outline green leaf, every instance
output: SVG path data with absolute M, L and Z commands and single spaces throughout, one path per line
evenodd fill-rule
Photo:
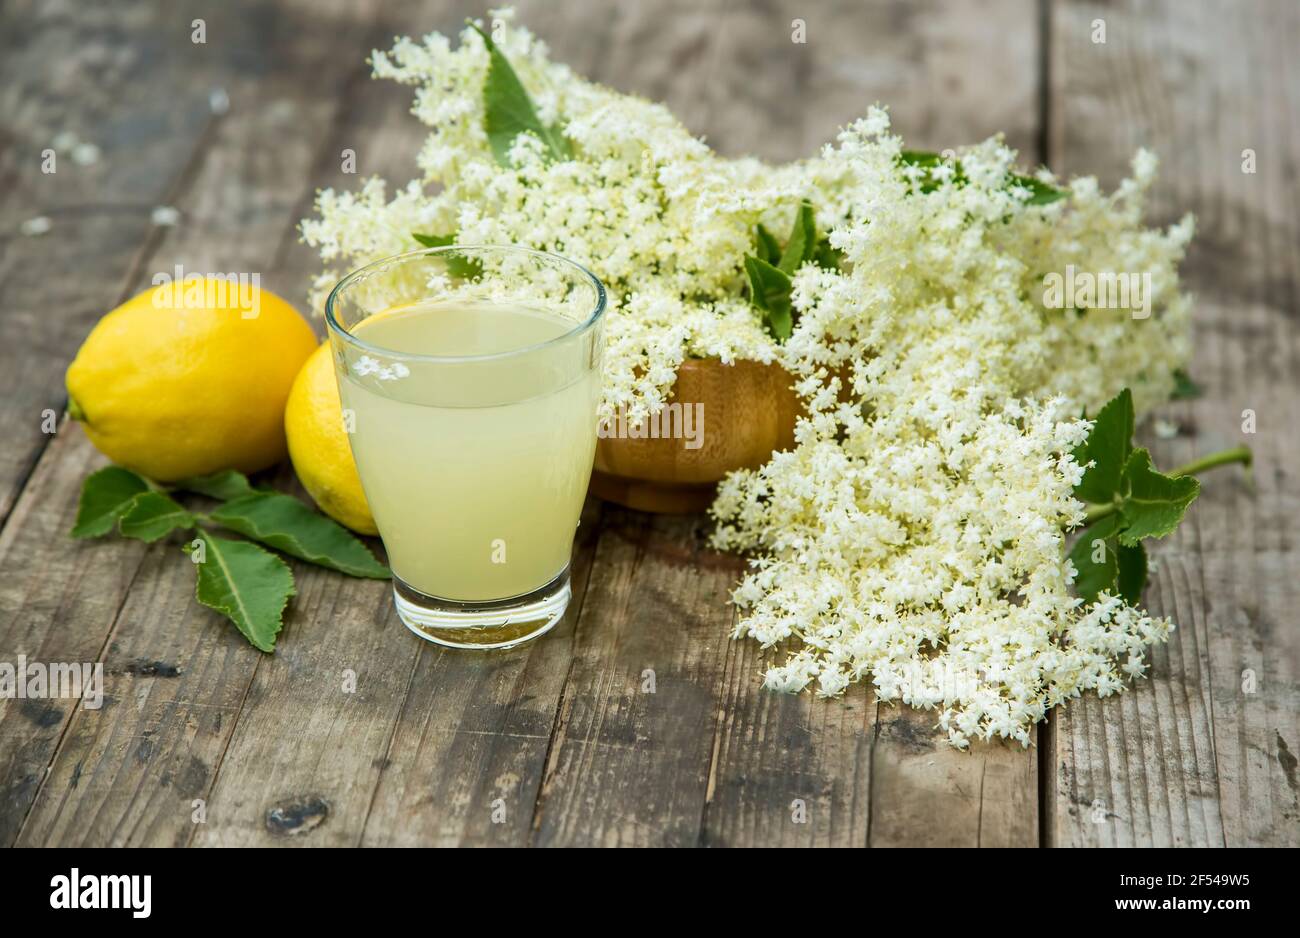
M 1202 388 L 1194 381 L 1184 369 L 1177 369 L 1173 374 L 1175 385 L 1172 395 L 1173 400 L 1186 400 L 1201 397 L 1204 393 Z
M 1024 200 L 1026 204 L 1035 205 L 1044 205 L 1060 200 L 1067 195 L 1066 191 L 1041 181 L 1033 177 L 1012 173 L 1009 177 L 1009 183 L 1013 186 L 1022 187 L 1030 191 L 1030 196 Z
M 484 273 L 482 263 L 478 258 L 470 256 L 462 252 L 447 252 L 443 255 L 446 259 L 448 270 L 453 276 L 463 280 L 475 280 Z M 413 238 L 422 245 L 426 247 L 446 247 L 456 243 L 456 235 L 429 235 L 417 233 L 413 233 Z
M 793 224 L 791 234 L 776 266 L 786 274 L 793 275 L 800 267 L 815 255 L 817 240 L 813 208 L 810 202 L 804 200 L 800 205 Z
M 1190 476 L 1168 476 L 1153 468 L 1148 450 L 1136 449 L 1125 464 L 1124 477 L 1127 493 L 1121 505 L 1121 513 L 1127 526 L 1120 534 L 1120 541 L 1127 546 L 1135 546 L 1145 537 L 1163 538 L 1174 531 L 1183 518 L 1187 508 L 1198 495 L 1200 486 L 1198 480 Z
M 182 480 L 174 486 L 181 490 L 201 494 L 220 500 L 228 500 L 252 493 L 254 489 L 245 475 L 234 470 L 224 470 L 213 474 Z
M 201 560 L 190 550 L 197 569 L 196 598 L 202 604 L 226 616 L 255 647 L 264 652 L 274 652 L 276 638 L 282 627 L 282 616 L 288 601 L 295 593 L 292 571 L 282 559 L 252 543 L 215 537 L 203 530 L 196 534 L 202 548 Z
M 1073 492 L 1083 502 L 1110 503 L 1119 492 L 1126 461 L 1130 452 L 1135 419 L 1131 392 L 1126 388 L 1104 406 L 1095 419 L 1093 427 L 1088 438 L 1073 454 L 1079 464 L 1084 465 L 1091 461 L 1096 464 L 1085 471 L 1083 478 Z
M 382 579 L 391 577 L 389 569 L 378 562 L 362 542 L 336 522 L 314 511 L 293 496 L 277 493 L 254 493 L 219 506 L 210 516 L 213 521 L 300 559 L 354 576 Z
M 162 492 L 152 491 L 137 495 L 119 521 L 119 531 L 124 536 L 152 543 L 167 535 L 173 530 L 193 528 L 197 523 L 195 517 L 181 505 Z
M 149 484 L 144 478 L 129 470 L 118 466 L 109 466 L 92 473 L 83 483 L 76 520 L 70 534 L 73 538 L 89 538 L 102 536 L 112 530 L 116 522 L 129 508 L 137 496 L 150 490 Z
M 915 184 L 923 194 L 932 192 L 940 187 L 940 181 L 932 171 L 946 162 L 941 155 L 934 152 L 905 150 L 899 154 L 899 164 L 905 166 L 917 166 L 925 170 Z M 954 186 L 964 186 L 968 181 L 960 162 L 952 159 L 954 173 L 949 179 Z
M 489 52 L 489 69 L 484 83 L 485 127 L 496 163 L 504 167 L 510 166 L 509 151 L 519 133 L 534 133 L 543 143 L 552 159 L 567 160 L 573 156 L 571 144 L 557 127 L 548 127 L 542 124 L 532 101 L 506 57 L 502 54 L 488 34 L 471 21 L 470 26 L 481 36 Z
M 828 237 L 823 237 L 818 241 L 814 258 L 819 266 L 828 270 L 837 270 L 841 268 L 844 256 L 840 250 L 832 246 Z
M 1118 572 L 1116 585 L 1118 593 L 1129 605 L 1137 605 L 1147 579 L 1147 556 L 1144 548 L 1140 542 L 1133 545 L 1120 544 L 1116 552 Z
M 946 161 L 939 153 L 905 150 L 899 154 L 899 165 L 920 167 L 925 171 L 918 181 L 919 192 L 926 193 L 939 189 L 940 183 L 932 171 L 945 162 L 950 162 L 955 172 L 951 179 L 953 186 L 962 187 L 969 181 L 959 160 Z M 1068 194 L 1066 190 L 1045 183 L 1031 176 L 1014 173 L 1009 173 L 1006 180 L 1006 187 L 1022 187 L 1031 193 L 1023 202 L 1030 205 L 1046 205 L 1063 198 Z
M 1090 605 L 1103 590 L 1115 593 L 1118 570 L 1118 549 L 1116 533 L 1122 521 L 1117 515 L 1111 515 L 1097 522 L 1082 533 L 1068 555 L 1077 572 L 1075 591 Z M 1102 558 L 1099 562 L 1094 560 L 1094 555 L 1100 553 Z
M 763 224 L 759 223 L 756 227 L 756 256 L 774 266 L 778 263 L 781 252 L 780 248 L 775 238 Z
M 791 298 L 792 283 L 790 277 L 783 271 L 758 257 L 746 256 L 745 265 L 751 283 L 751 303 L 763 313 L 763 322 L 770 334 L 780 342 L 793 334 L 793 312 Z

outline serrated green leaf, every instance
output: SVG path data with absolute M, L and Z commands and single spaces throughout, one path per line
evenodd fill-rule
M 810 202 L 803 200 L 797 211 L 790 236 L 776 266 L 788 275 L 793 275 L 800 267 L 815 255 L 817 240 L 813 208 Z
M 1136 605 L 1139 601 L 1147 579 L 1147 557 L 1144 546 L 1140 543 L 1132 545 L 1119 544 L 1116 551 L 1117 569 L 1117 578 L 1116 585 L 1118 593 L 1129 605 Z
M 751 303 L 762 312 L 764 325 L 777 341 L 783 341 L 793 333 L 793 312 L 791 300 L 792 283 L 790 277 L 782 270 L 757 257 L 746 256 L 745 263 L 751 286 Z
M 543 142 L 551 158 L 558 160 L 572 159 L 572 146 L 557 127 L 543 126 L 532 101 L 509 62 L 488 34 L 475 24 L 469 24 L 481 36 L 489 52 L 489 68 L 484 82 L 485 128 L 494 157 L 499 166 L 510 167 L 509 152 L 518 134 L 526 132 L 533 134 Z
M 1123 469 L 1126 493 L 1120 508 L 1125 524 L 1119 540 L 1126 546 L 1134 546 L 1147 537 L 1163 538 L 1176 529 L 1187 509 L 1199 493 L 1200 483 L 1192 476 L 1167 476 L 1154 468 L 1147 449 L 1133 450 Z
M 1202 397 L 1203 389 L 1182 369 L 1177 369 L 1173 374 L 1175 385 L 1172 395 L 1173 400 L 1186 400 Z
M 200 530 L 196 538 L 202 543 L 202 561 L 197 563 L 196 599 L 202 604 L 226 616 L 255 647 L 264 652 L 274 651 L 277 636 L 282 627 L 282 616 L 288 601 L 295 593 L 292 571 L 282 559 L 252 543 L 216 537 Z
M 129 508 L 137 496 L 150 490 L 149 484 L 144 478 L 129 470 L 118 466 L 108 466 L 93 473 L 85 479 L 81 491 L 77 517 L 70 534 L 74 538 L 90 538 L 102 536 L 112 530 L 116 522 Z
M 462 252 L 445 252 L 444 256 L 446 260 L 447 268 L 452 275 L 463 280 L 474 280 L 483 274 L 483 266 L 480 260 Z M 413 233 L 413 238 L 422 245 L 426 247 L 446 247 L 456 243 L 456 235 L 429 235 L 417 233 Z
M 189 529 L 197 524 L 195 517 L 181 505 L 162 492 L 151 491 L 138 494 L 120 518 L 119 531 L 124 536 L 151 543 L 178 529 Z
M 245 475 L 235 470 L 224 470 L 213 474 L 183 480 L 175 484 L 176 489 L 205 495 L 220 500 L 228 500 L 252 493 L 254 489 Z
M 781 252 L 779 245 L 775 238 L 762 223 L 756 225 L 756 256 L 774 266 L 778 263 Z
M 254 493 L 219 506 L 210 516 L 212 520 L 235 531 L 300 559 L 354 576 L 381 579 L 390 578 L 390 570 L 376 560 L 364 544 L 339 524 L 316 512 L 294 497 L 278 493 Z
M 1081 502 L 1108 503 L 1119 493 L 1126 461 L 1130 452 L 1135 419 L 1131 392 L 1126 388 L 1104 406 L 1095 419 L 1088 439 L 1074 451 L 1074 457 L 1081 466 L 1094 461 L 1094 466 L 1086 470 L 1080 483 L 1075 487 L 1074 494 Z
M 1077 572 L 1075 583 L 1075 592 L 1089 604 L 1095 601 L 1101 591 L 1115 593 L 1118 570 L 1118 554 L 1116 533 L 1122 520 L 1114 514 L 1097 522 L 1083 532 L 1070 552 L 1069 557 Z M 1094 556 L 1100 554 L 1101 561 L 1094 560 Z

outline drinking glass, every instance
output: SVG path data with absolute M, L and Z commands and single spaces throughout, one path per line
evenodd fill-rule
M 419 636 L 443 645 L 467 648 L 507 648 L 545 633 L 562 617 L 570 598 L 569 561 L 593 462 L 596 436 L 605 289 L 590 271 L 562 257 L 518 247 L 453 245 L 408 253 L 377 261 L 344 277 L 328 297 L 326 315 L 344 417 L 360 479 L 392 568 L 395 607 L 402 622 Z

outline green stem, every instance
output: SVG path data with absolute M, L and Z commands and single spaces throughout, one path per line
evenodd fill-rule
M 1214 468 L 1235 463 L 1240 463 L 1248 467 L 1252 465 L 1253 455 L 1248 446 L 1242 445 L 1202 457 L 1167 473 L 1174 477 L 1190 475 L 1194 476 Z M 1083 528 L 1116 512 L 1120 504 L 1118 500 L 1108 503 L 1094 503 L 1087 506 Z
M 1086 506 L 1085 519 L 1081 527 L 1085 528 L 1117 511 L 1119 507 L 1119 502 L 1113 502 L 1109 503 L 1091 503 Z
M 1240 463 L 1248 467 L 1252 464 L 1253 456 L 1252 452 L 1248 446 L 1242 445 L 1203 457 L 1171 471 L 1168 475 L 1174 476 L 1195 475 L 1213 468 L 1234 463 Z

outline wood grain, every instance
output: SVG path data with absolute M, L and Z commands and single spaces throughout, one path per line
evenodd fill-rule
M 1053 3 L 1051 162 L 1058 169 L 1096 172 L 1105 184 L 1115 183 L 1138 145 L 1153 148 L 1162 159 L 1162 176 L 1152 200 L 1153 219 L 1164 224 L 1192 210 L 1199 230 L 1183 272 L 1197 299 L 1193 377 L 1208 390 L 1203 400 L 1169 406 L 1162 413 L 1183 428 L 1176 440 L 1146 438 L 1159 465 L 1174 466 L 1196 455 L 1245 441 L 1256 450 L 1253 490 L 1235 470 L 1209 476 L 1184 528 L 1152 552 L 1162 567 L 1145 599 L 1154 612 L 1170 615 L 1179 626 L 1167 650 L 1154 653 L 1151 678 L 1114 700 L 1083 699 L 1056 716 L 1047 839 L 1053 844 L 1292 845 L 1300 841 L 1300 808 L 1296 778 L 1298 646 L 1294 612 L 1300 600 L 1293 532 L 1300 492 L 1294 471 L 1300 444 L 1294 432 L 1300 395 L 1296 300 L 1300 277 L 1300 230 L 1296 222 L 1298 133 L 1292 115 L 1300 101 L 1300 72 L 1287 52 L 1300 38 L 1300 13 L 1293 3 L 1245 3 Z M 1242 433 L 1243 410 L 1257 412 L 1258 433 Z M 1258 172 L 1242 172 L 1245 149 L 1255 150 Z M 1106 43 L 1092 42 L 1099 21 L 1105 21 Z
M 1044 728 L 1044 750 L 998 745 L 953 752 L 933 729 L 933 714 L 882 706 L 861 686 L 835 701 L 763 691 L 760 649 L 730 639 L 741 560 L 708 550 L 704 518 L 658 518 L 588 503 L 575 556 L 575 598 L 566 622 L 533 646 L 487 655 L 441 651 L 407 636 L 390 609 L 387 586 L 295 565 L 299 590 L 274 657 L 254 652 L 223 619 L 193 603 L 193 572 L 174 544 L 67 540 L 81 478 L 102 462 L 75 427 L 40 434 L 41 411 L 63 407 L 61 371 L 93 320 L 160 270 L 260 271 L 264 284 L 300 305 L 319 261 L 295 234 L 317 186 L 356 186 L 340 169 L 341 150 L 355 149 L 359 172 L 405 183 L 425 130 L 407 113 L 410 90 L 368 79 L 364 56 L 399 33 L 451 32 L 483 6 L 466 0 L 144 4 L 121 0 L 93 9 L 17 0 L 0 14 L 0 434 L 0 607 L 0 660 L 104 661 L 108 688 L 101 711 L 72 700 L 0 701 L 0 845 L 1030 845 L 1280 845 L 1299 844 L 1295 518 L 1300 516 L 1297 351 L 1297 182 L 1300 13 L 1283 0 L 1164 2 L 1035 0 L 680 0 L 593 8 L 582 0 L 523 0 L 518 15 L 579 73 L 664 102 L 723 152 L 778 160 L 807 155 L 879 99 L 911 146 L 936 149 L 1005 131 L 1025 163 L 1118 179 L 1138 144 L 1157 148 L 1165 163 L 1151 212 L 1162 223 L 1194 209 L 1200 230 L 1185 271 L 1198 297 L 1195 375 L 1208 396 L 1164 410 L 1182 429 L 1175 439 L 1146 438 L 1161 466 L 1244 440 L 1258 453 L 1253 489 L 1232 469 L 1210 477 L 1186 527 L 1160 545 L 1147 603 L 1179 624 L 1169 645 L 1153 654 L 1152 677 L 1117 698 L 1076 700 Z M 35 154 L 65 128 L 100 146 L 99 162 L 42 175 Z M 177 229 L 154 228 L 148 211 L 165 201 L 183 212 Z M 15 235 L 21 221 L 42 213 L 54 224 L 42 239 Z M 207 46 L 188 42 L 193 17 L 207 19 Z M 231 109 L 214 115 L 207 100 L 220 86 Z M 1241 173 L 1242 149 L 1256 150 L 1258 173 Z M 1259 433 L 1242 435 L 1244 409 L 1257 412 Z M 1089 41 L 1096 18 L 1107 21 L 1107 43 Z
M 0 524 L 7 516 L 42 450 L 50 441 L 47 419 L 61 415 L 66 397 L 62 373 L 93 322 L 129 294 L 141 253 L 157 232 L 150 219 L 153 207 L 168 202 L 212 120 L 207 94 L 216 77 L 209 58 L 189 43 L 189 22 L 146 1 L 87 6 L 18 1 L 0 9 L 0 260 L 0 346 L 9 350 L 0 380 Z M 48 234 L 25 237 L 22 225 L 40 217 L 49 222 Z M 229 21 L 220 12 L 213 17 L 214 28 Z M 169 31 L 175 42 L 158 42 Z M 47 153 L 59 146 L 49 164 Z
M 556 48 L 590 47 L 597 65 L 590 75 L 618 89 L 667 103 L 685 125 L 727 156 L 751 154 L 773 161 L 806 158 L 877 102 L 889 106 L 896 127 L 914 146 L 938 149 L 973 142 L 1003 131 L 1030 166 L 1038 159 L 1037 4 L 1032 0 L 805 0 L 661 0 L 655 3 L 609 5 L 596 17 L 583 2 L 521 4 L 520 19 Z M 803 23 L 803 42 L 796 41 L 796 20 Z
M 194 605 L 193 572 L 173 544 L 153 545 L 116 617 L 86 620 L 81 627 L 112 637 L 103 655 L 112 704 L 99 711 L 75 710 L 52 769 L 35 799 L 21 842 L 103 845 L 184 843 L 195 833 L 192 802 L 210 787 L 261 656 L 219 617 Z M 209 20 L 209 29 L 228 28 L 224 41 L 230 110 L 213 125 L 175 200 L 187 221 L 154 243 L 140 265 L 146 281 L 150 269 L 259 272 L 295 221 L 310 169 L 339 98 L 337 85 L 346 75 L 322 81 L 322 66 L 332 59 L 331 41 L 370 14 L 353 2 L 314 6 L 313 25 L 282 19 L 265 8 L 229 11 L 229 20 Z M 109 540 L 90 548 L 120 559 L 139 557 L 136 545 Z M 158 661 L 176 676 L 163 680 L 150 673 L 141 678 L 131 662 Z M 69 447 L 90 449 L 75 429 Z M 56 535 L 47 549 L 67 550 L 65 539 Z M 79 784 L 89 774 L 95 785 Z
M 535 844 L 550 846 L 683 846 L 699 842 L 732 612 L 725 600 L 739 569 L 738 560 L 705 549 L 703 519 L 650 516 L 607 507 L 573 651 L 573 658 L 537 811 Z
M 0 430 L 7 442 L 0 454 L 0 538 L 0 654 L 12 662 L 20 653 L 40 662 L 89 662 L 100 656 L 145 552 L 136 544 L 123 544 L 106 553 L 68 540 L 81 478 L 101 463 L 77 430 L 60 423 L 56 438 L 41 431 L 47 414 L 61 414 L 66 396 L 61 373 L 93 321 L 132 292 L 143 253 L 158 235 L 149 218 L 154 205 L 171 200 L 213 120 L 207 97 L 216 73 L 185 41 L 159 44 L 157 37 L 171 32 L 188 40 L 188 20 L 159 15 L 156 4 L 125 2 L 82 10 L 59 4 L 7 3 L 0 33 L 0 249 L 0 347 L 6 351 L 0 374 Z M 0 844 L 13 844 L 77 701 L 0 702 Z M 42 173 L 42 153 L 67 133 L 98 148 L 98 160 L 78 163 L 67 146 L 56 155 L 55 173 Z M 21 223 L 39 215 L 50 219 L 51 232 L 36 238 L 19 235 Z M 214 26 L 228 22 L 218 13 Z

